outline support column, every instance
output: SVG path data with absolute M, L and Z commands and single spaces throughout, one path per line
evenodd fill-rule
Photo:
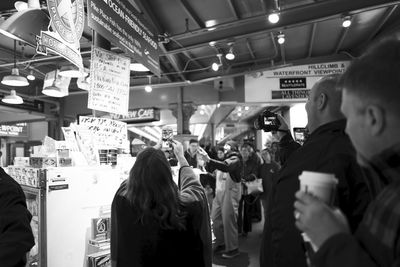
M 196 105 L 195 105 L 191 102 L 183 102 L 183 93 L 184 87 L 180 87 L 178 90 L 177 99 L 177 103 L 175 104 L 171 104 L 170 107 L 170 111 L 171 109 L 173 115 L 177 120 L 177 134 L 180 135 L 191 135 L 190 129 L 189 128 L 189 124 L 191 116 L 192 116 L 197 109 Z

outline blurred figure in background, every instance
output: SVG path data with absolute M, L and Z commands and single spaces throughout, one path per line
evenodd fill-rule
M 257 209 L 254 207 L 257 205 L 256 201 L 260 206 L 260 201 L 257 196 L 249 195 L 245 195 L 243 193 L 241 199 L 239 203 L 239 212 L 238 223 L 239 231 L 243 236 L 247 236 L 248 232 L 251 232 L 252 228 L 252 222 L 253 214 L 257 212 Z M 260 177 L 259 172 L 259 167 L 261 163 L 260 159 L 254 151 L 251 145 L 246 143 L 241 146 L 240 153 L 243 160 L 244 167 L 243 178 L 242 176 L 243 181 L 251 181 L 256 179 Z M 242 193 L 245 191 L 243 189 Z M 260 215 L 261 217 L 261 210 Z
M 197 157 L 197 150 L 199 146 L 199 144 L 198 140 L 194 139 L 190 139 L 188 148 L 185 152 L 184 155 L 190 167 L 191 166 L 194 168 L 198 168 L 200 167 L 199 164 Z
M 269 149 L 271 157 L 271 160 L 280 166 L 281 166 L 280 158 L 279 147 L 279 143 L 277 142 L 272 142 L 271 145 L 270 149 Z
M 264 214 L 264 225 L 268 218 L 267 212 L 269 209 L 269 205 L 272 191 L 272 187 L 280 168 L 278 164 L 272 160 L 271 155 L 267 149 L 261 150 L 261 156 L 263 160 L 260 166 L 259 174 L 262 180 L 263 184 L 263 192 L 260 197 L 263 206 Z
M 173 180 L 170 166 L 162 150 L 149 147 L 139 153 L 135 163 L 130 172 L 129 178 L 119 188 L 112 203 L 111 224 L 111 258 L 113 267 L 168 266 L 185 266 L 211 267 L 212 263 L 210 219 L 206 196 L 204 191 L 198 179 L 184 157 L 183 147 L 179 142 L 172 140 L 173 150 L 181 167 L 179 174 L 179 185 L 177 186 Z
M 215 254 L 218 253 L 222 253 L 222 258 L 233 258 L 239 255 L 238 228 L 237 222 L 239 201 L 241 196 L 241 183 L 240 183 L 243 171 L 243 162 L 238 150 L 237 143 L 233 141 L 229 141 L 224 145 L 225 157 L 224 161 L 212 160 L 204 149 L 199 148 L 198 151 L 208 164 L 208 168 L 210 172 L 217 170 L 216 175 L 216 194 L 212 206 L 212 211 L 211 215 L 213 223 L 213 228 L 216 239 L 213 250 Z

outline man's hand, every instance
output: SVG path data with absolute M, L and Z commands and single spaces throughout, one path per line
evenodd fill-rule
M 296 223 L 298 229 L 306 233 L 307 235 L 318 248 L 328 239 L 334 235 L 340 233 L 350 233 L 350 232 L 347 220 L 343 214 L 337 209 L 333 210 L 323 202 L 312 196 L 302 191 L 298 191 L 296 194 L 297 201 L 294 202 Z
M 198 154 L 202 156 L 205 161 L 208 162 L 210 161 L 210 158 L 208 154 L 202 147 L 198 147 L 197 152 Z

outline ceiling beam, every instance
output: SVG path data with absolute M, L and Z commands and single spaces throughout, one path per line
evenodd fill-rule
M 252 59 L 255 59 L 256 58 L 252 48 L 249 40 L 247 38 L 246 40 L 246 44 L 247 48 L 249 51 Z
M 345 38 L 347 34 L 350 27 L 343 28 L 342 26 L 342 30 L 340 36 L 340 37 L 336 45 L 333 53 L 336 54 L 337 54 L 340 49 Z M 353 20 L 354 16 L 350 18 L 351 22 L 353 22 Z
M 180 0 L 180 2 L 184 9 L 187 15 L 196 23 L 199 28 L 205 28 L 205 24 L 190 5 L 187 0 Z
M 151 6 L 149 5 L 148 1 L 142 0 L 137 0 L 136 3 L 147 18 L 151 24 L 153 24 L 156 28 L 159 34 L 163 34 L 165 31 L 163 27 L 157 18 L 152 10 Z M 172 54 L 168 54 L 166 55 L 174 70 L 182 81 L 186 80 L 186 78 L 181 72 L 181 67 L 177 57 Z M 164 45 L 165 44 L 159 43 L 159 47 L 160 47 L 162 53 L 167 54 L 167 50 Z
M 236 7 L 234 2 L 232 1 L 234 0 L 227 0 L 227 2 L 231 11 L 232 11 L 232 13 L 237 20 L 240 19 L 239 13 Z
M 387 9 L 385 13 L 382 17 L 382 19 L 377 25 L 375 29 L 371 33 L 367 40 L 366 39 L 365 43 L 368 43 L 376 36 L 383 26 L 394 12 L 398 6 L 398 4 Z
M 186 50 L 191 50 L 203 47 L 208 45 L 210 41 L 223 42 L 234 39 L 234 40 L 256 36 L 266 32 L 282 30 L 284 28 L 292 28 L 308 24 L 327 20 L 339 17 L 343 14 L 348 13 L 358 13 L 379 8 L 389 7 L 400 4 L 400 0 L 391 1 L 387 0 L 340 0 L 336 1 L 323 1 L 284 10 L 281 10 L 281 20 L 276 24 L 271 24 L 265 19 L 265 15 L 256 16 L 231 22 L 224 23 L 214 26 L 215 30 L 210 31 L 206 28 L 171 36 L 172 39 L 179 40 L 184 47 L 177 47 L 170 49 L 166 54 L 173 54 L 180 53 Z M 174 47 L 173 43 L 170 47 Z
M 308 58 L 312 56 L 313 47 L 314 43 L 316 28 L 316 23 L 313 23 L 312 26 L 311 34 L 309 43 L 309 47 L 307 56 Z

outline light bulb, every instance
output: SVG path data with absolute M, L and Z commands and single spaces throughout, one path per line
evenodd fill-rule
M 152 92 L 152 87 L 150 85 L 146 85 L 144 89 L 145 89 L 145 91 L 149 93 Z
M 351 24 L 351 20 L 350 17 L 345 17 L 342 23 L 342 27 L 347 28 L 348 26 L 349 28 Z
M 238 117 L 241 117 L 242 115 L 241 111 L 240 113 L 239 111 L 237 114 Z
M 249 110 L 249 106 L 245 106 L 245 110 L 248 111 Z
M 212 70 L 214 71 L 218 71 L 219 69 L 219 64 L 218 64 L 214 62 L 212 65 Z
M 200 115 L 204 115 L 205 114 L 204 110 L 200 110 L 199 114 L 200 112 Z
M 283 44 L 285 41 L 285 35 L 283 34 L 279 34 L 278 37 L 278 42 L 279 44 Z
M 272 13 L 268 15 L 268 19 L 270 23 L 277 24 L 275 23 L 279 22 L 279 20 L 280 18 L 278 13 L 276 12 L 272 12 Z
M 238 110 L 239 112 L 242 111 L 242 107 L 238 107 Z

